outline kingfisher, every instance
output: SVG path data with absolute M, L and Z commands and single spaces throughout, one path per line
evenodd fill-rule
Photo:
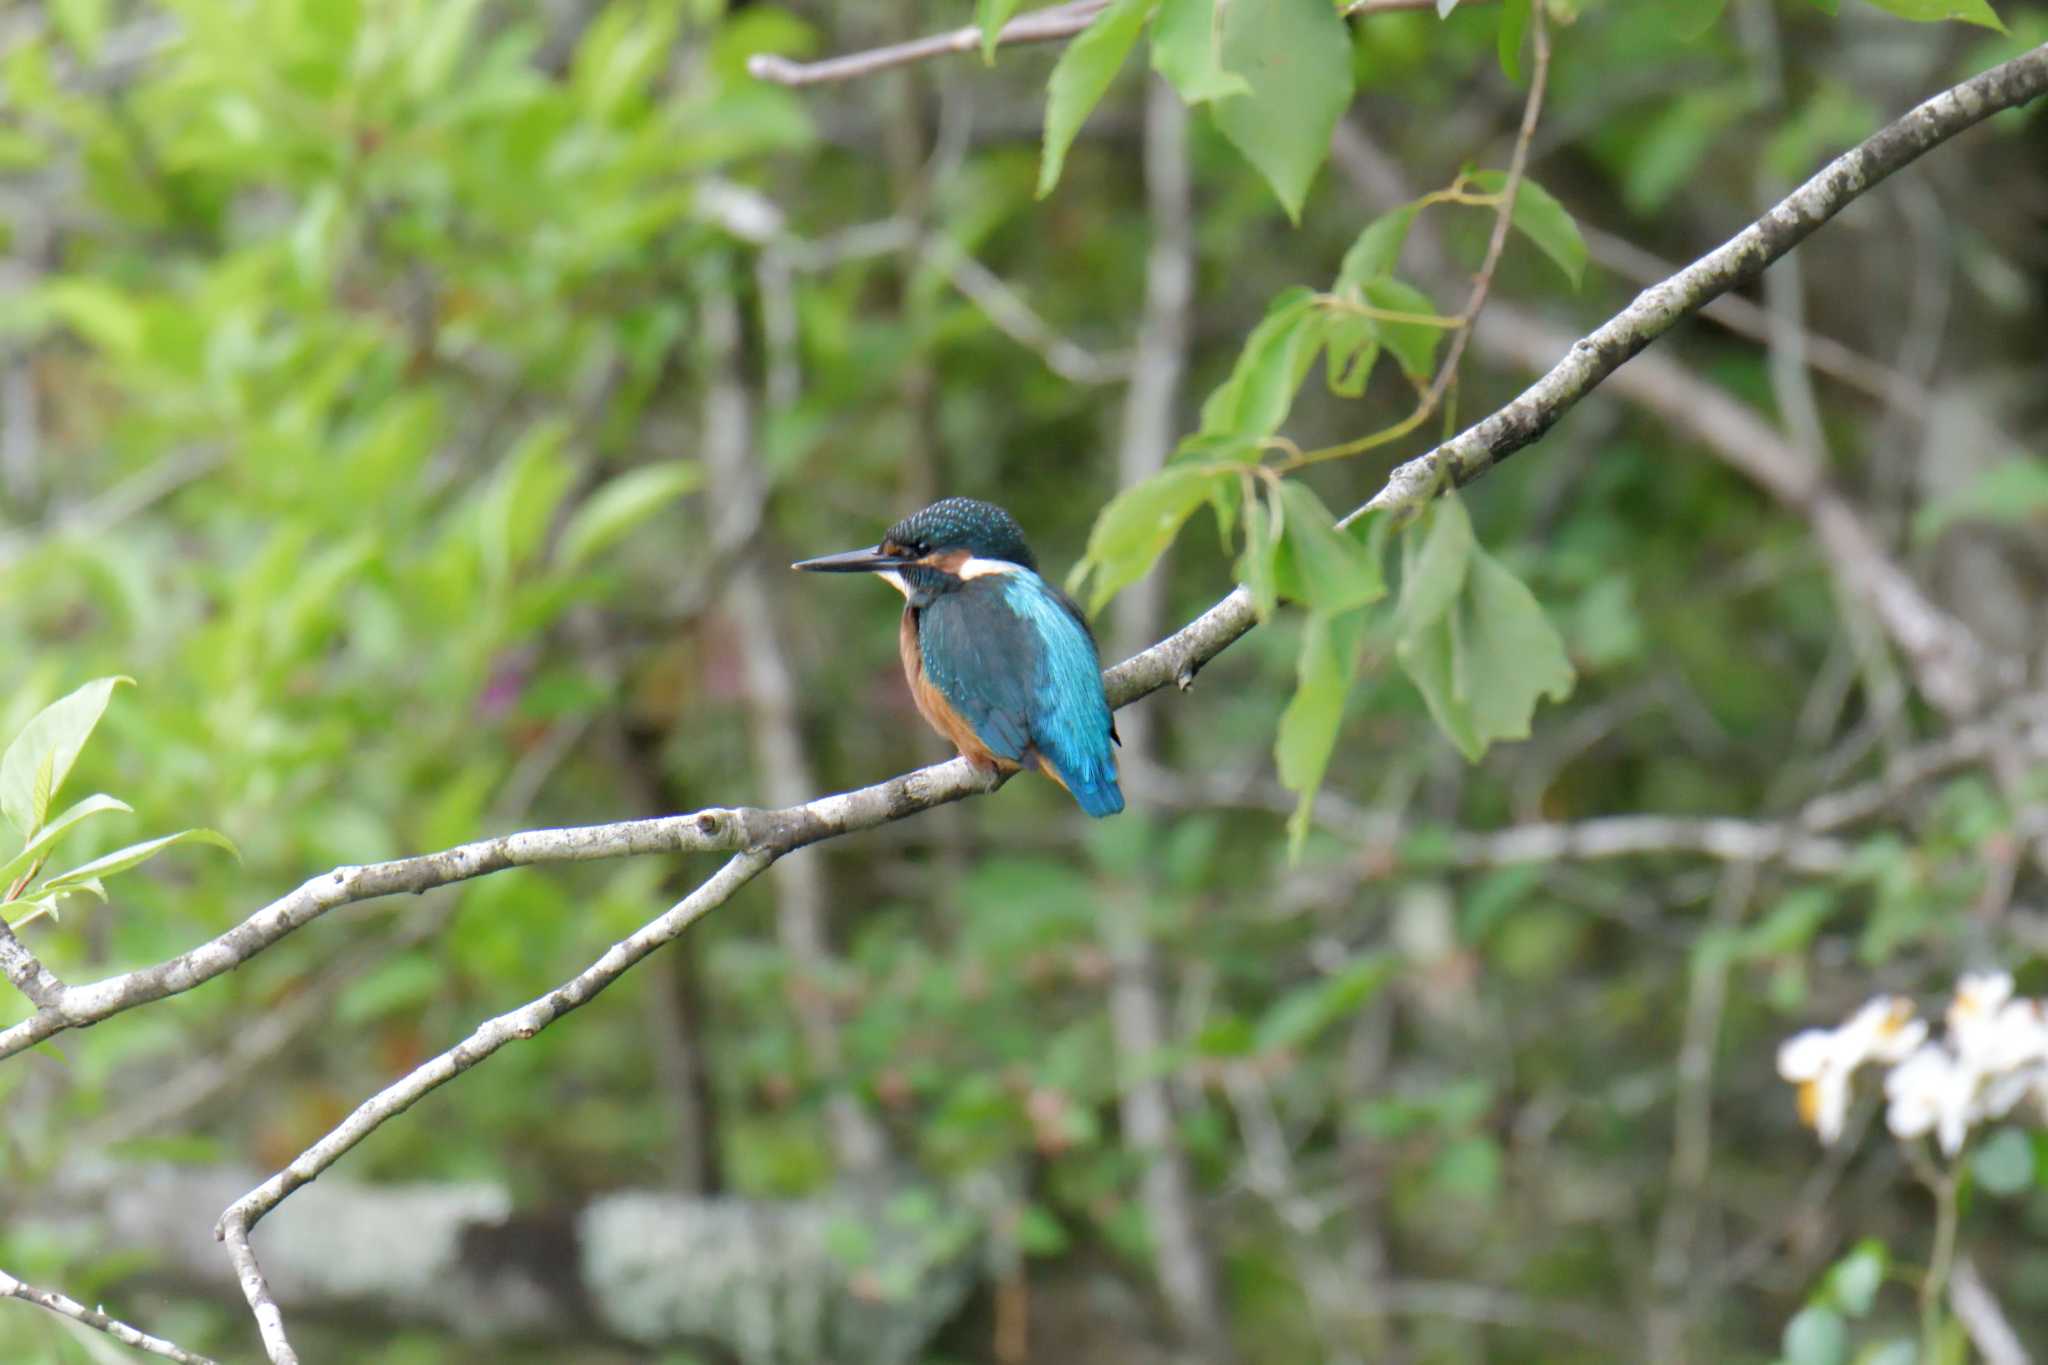
M 791 567 L 807 572 L 873 572 L 905 595 L 906 603 L 899 630 L 899 650 L 915 704 L 925 720 L 975 766 L 1007 772 L 1034 768 L 1061 784 L 1089 816 L 1106 817 L 1124 809 L 1112 744 L 1118 741 L 1102 682 L 1096 643 L 1078 607 L 1065 593 L 1042 578 L 1017 521 L 1004 509 L 983 501 L 953 496 L 934 503 L 895 524 L 873 547 L 801 561 Z

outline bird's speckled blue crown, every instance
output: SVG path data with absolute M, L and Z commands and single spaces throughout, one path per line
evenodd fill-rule
M 949 497 L 929 505 L 889 528 L 884 543 L 899 546 L 921 555 L 948 549 L 965 549 L 976 558 L 1008 561 L 1036 571 L 1036 561 L 1017 522 L 1007 511 L 991 503 L 963 497 Z

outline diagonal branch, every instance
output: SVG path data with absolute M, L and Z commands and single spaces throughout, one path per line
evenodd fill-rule
M 529 1039 L 562 1016 L 588 1002 L 655 949 L 677 938 L 691 923 L 723 903 L 774 861 L 778 852 L 754 848 L 738 854 L 680 902 L 607 951 L 577 976 L 517 1009 L 488 1020 L 460 1042 L 362 1103 L 350 1116 L 292 1162 L 228 1208 L 215 1228 L 216 1237 L 224 1242 L 274 1365 L 296 1365 L 297 1357 L 284 1334 L 281 1315 L 247 1238 L 251 1227 L 293 1191 L 314 1179 L 386 1122 L 510 1042 Z
M 1550 371 L 1509 404 L 1428 453 L 1397 468 L 1367 507 L 1403 511 L 1421 506 L 1446 483 L 1461 486 L 1483 475 L 1501 460 L 1540 438 L 1566 411 L 1624 363 L 1712 299 L 1747 284 L 1857 198 L 1929 150 L 2003 110 L 2027 103 L 2048 91 L 2048 45 L 2044 45 L 1932 97 L 1830 163 L 1735 237 L 1659 284 L 1644 290 L 1627 308 L 1577 343 Z
M 852 80 L 932 59 L 976 51 L 983 45 L 983 33 L 979 25 L 969 25 L 925 37 L 812 62 L 796 62 L 774 54 L 758 54 L 748 59 L 748 72 L 758 79 L 783 86 L 798 87 Z M 1073 0 L 1069 3 L 1027 13 L 1011 20 L 998 31 L 996 44 L 1005 46 L 1063 40 L 1081 33 L 1108 5 L 1110 0 Z M 1352 0 L 1342 11 L 1347 17 L 1387 12 L 1424 10 L 1435 7 L 1439 0 Z
M 69 1320 L 99 1331 L 132 1348 L 187 1365 L 216 1365 L 211 1358 L 187 1350 L 167 1340 L 147 1334 L 96 1309 L 90 1308 L 60 1293 L 31 1286 L 0 1270 L 0 1297 L 12 1297 L 38 1306 Z
M 980 25 L 968 25 L 935 35 L 809 63 L 796 62 L 773 54 L 757 54 L 748 59 L 748 73 L 761 80 L 792 87 L 851 80 L 938 57 L 975 51 L 983 44 Z M 995 41 L 1002 46 L 1062 40 L 1082 32 L 1108 4 L 1110 0 L 1077 0 L 1026 14 L 1008 21 L 999 31 Z

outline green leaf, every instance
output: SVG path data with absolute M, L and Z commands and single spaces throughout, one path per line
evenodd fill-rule
M 1840 1315 L 1825 1307 L 1809 1306 L 1793 1317 L 1785 1329 L 1781 1345 L 1785 1365 L 1842 1365 L 1848 1353 L 1848 1328 Z
M 976 21 L 981 30 L 982 48 L 985 64 L 993 66 L 1000 31 L 1022 6 L 1022 0 L 977 0 Z
M 1476 544 L 1470 521 L 1461 502 L 1453 494 L 1436 501 L 1403 540 L 1402 586 L 1397 612 L 1399 627 L 1404 634 L 1426 629 L 1446 614 L 1463 591 L 1467 572 Z
M 1354 398 L 1361 396 L 1381 352 L 1378 325 L 1375 320 L 1362 314 L 1332 310 L 1325 316 L 1324 335 L 1327 387 L 1336 396 Z
M 1467 758 L 1476 762 L 1493 740 L 1527 738 L 1536 701 L 1545 694 L 1558 701 L 1568 695 L 1575 678 L 1561 638 L 1523 583 L 1475 544 L 1468 544 L 1455 595 L 1446 596 L 1453 573 L 1423 563 L 1432 554 L 1454 562 L 1460 535 L 1455 525 L 1464 515 L 1453 498 L 1432 507 L 1432 523 L 1424 540 L 1411 551 L 1404 543 L 1404 575 L 1396 653 L 1441 728 Z
M 1443 331 L 1453 322 L 1390 320 L 1382 318 L 1376 321 L 1383 344 L 1394 354 L 1405 374 L 1418 381 L 1428 378 L 1432 371 L 1436 349 Z M 1366 282 L 1362 290 L 1368 303 L 1378 309 L 1426 317 L 1437 316 L 1434 301 L 1421 290 L 1403 281 L 1387 277 Z
M 337 1023 L 352 1028 L 431 1003 L 446 989 L 445 967 L 430 954 L 416 952 L 394 957 L 352 981 L 334 1002 L 333 1017 Z
M 702 481 L 702 467 L 691 461 L 677 460 L 633 469 L 607 482 L 580 505 L 565 525 L 557 552 L 561 566 L 568 569 L 579 568 L 675 500 L 699 486 Z
M 1247 339 L 1230 376 L 1203 402 L 1200 431 L 1207 436 L 1229 435 L 1258 440 L 1271 435 L 1283 422 L 1323 340 L 1325 323 L 1311 290 L 1295 288 L 1281 292 Z
M 1500 65 L 1504 73 L 1511 82 L 1520 85 L 1522 78 L 1520 53 L 1525 42 L 1531 15 L 1531 0 L 1504 0 L 1500 10 L 1500 21 L 1497 38 L 1497 52 Z
M 1362 289 L 1369 281 L 1392 274 L 1413 222 L 1419 211 L 1419 205 L 1410 202 L 1373 219 L 1360 233 L 1342 259 L 1335 289 L 1341 293 L 1352 288 Z
M 1669 21 L 1672 33 L 1683 42 L 1691 42 L 1701 37 L 1719 23 L 1728 0 L 1672 0 L 1672 11 Z
M 1015 1227 L 1015 1235 L 1018 1249 L 1028 1256 L 1050 1257 L 1062 1254 L 1069 1245 L 1070 1239 L 1058 1219 L 1038 1203 L 1029 1203 L 1020 1210 Z
M 1748 87 L 1729 84 L 1689 90 L 1675 99 L 1638 129 L 1631 129 L 1633 147 L 1623 173 L 1623 198 L 1631 210 L 1646 216 L 1654 214 L 1676 193 L 1689 183 L 1702 160 L 1728 126 L 1751 108 L 1752 92 Z
M 1760 920 L 1741 934 L 1738 951 L 1746 961 L 1794 955 L 1803 952 L 1837 907 L 1837 893 L 1831 886 L 1801 887 L 1789 892 Z
M 1124 62 L 1156 0 L 1117 0 L 1064 48 L 1049 79 L 1041 167 L 1036 194 L 1044 199 L 1058 182 L 1070 144 Z
M 1362 610 L 1337 615 L 1313 610 L 1306 621 L 1299 659 L 1297 689 L 1283 712 L 1275 741 L 1275 756 L 1280 782 L 1299 797 L 1296 809 L 1289 821 L 1290 856 L 1298 856 L 1307 834 L 1315 792 L 1319 788 L 1340 731 L 1345 701 L 1356 671 L 1365 620 Z
M 2005 27 L 1987 0 L 1868 0 L 1875 6 L 1898 17 L 1917 22 L 1961 21 L 2005 32 Z
M 1103 508 L 1091 530 L 1086 553 L 1070 583 L 1076 590 L 1092 575 L 1089 611 L 1096 611 L 1125 586 L 1144 576 L 1172 543 L 1187 518 L 1207 500 L 1211 488 L 1222 478 L 1236 478 L 1196 466 L 1170 465 L 1159 474 L 1118 494 Z
M 1260 620 L 1269 619 L 1277 608 L 1279 595 L 1277 558 L 1285 523 L 1284 513 L 1277 491 L 1254 483 L 1244 496 L 1245 545 L 1236 565 L 1236 575 L 1252 596 Z
M 130 869 L 152 858 L 169 847 L 183 843 L 208 843 L 239 857 L 237 847 L 225 836 L 211 829 L 192 828 L 132 845 L 112 852 L 44 881 L 39 889 L 45 893 L 85 887 L 101 879 Z
M 447 89 L 480 6 L 480 0 L 439 0 L 429 9 L 427 19 L 417 32 L 405 56 L 405 82 L 408 93 L 416 99 L 427 99 Z
M 1837 1307 L 1848 1316 L 1861 1317 L 1870 1311 L 1888 1268 L 1888 1254 L 1884 1243 L 1873 1238 L 1866 1238 L 1833 1266 L 1827 1277 L 1827 1289 Z
M 1173 85 L 1183 102 L 1190 105 L 1252 92 L 1250 84 L 1241 76 L 1225 70 L 1221 63 L 1221 37 L 1216 0 L 1161 0 L 1152 35 L 1151 58 L 1154 68 Z
M 106 794 L 95 794 L 80 801 L 44 825 L 16 856 L 0 868 L 0 895 L 18 879 L 69 829 L 92 815 L 108 811 L 130 812 L 131 808 L 123 802 Z
M 51 0 L 48 9 L 58 28 L 77 53 L 89 64 L 96 61 L 108 23 L 108 0 Z
M 68 325 L 84 339 L 118 358 L 130 358 L 141 352 L 146 324 L 144 311 L 131 297 L 99 278 L 82 277 L 60 277 L 42 286 L 31 298 L 50 316 Z
M 1576 289 L 1581 285 L 1588 258 L 1588 249 L 1573 218 L 1558 200 L 1533 180 L 1524 177 L 1519 185 L 1511 216 L 1512 226 L 1561 268 Z M 1471 177 L 1474 184 L 1487 193 L 1500 194 L 1505 189 L 1506 174 L 1499 171 L 1481 171 Z
M 563 452 L 569 429 L 560 421 L 549 417 L 533 424 L 496 468 L 482 496 L 478 528 L 479 548 L 493 584 L 503 584 L 539 547 L 555 511 L 574 479 L 574 468 Z
M 2034 1147 L 2026 1134 L 2012 1127 L 2003 1127 L 1976 1149 L 1971 1158 L 1971 1170 L 1976 1183 L 1988 1193 L 2002 1198 L 2015 1196 L 2030 1189 L 2034 1180 Z
M 1369 952 L 1360 955 L 1341 970 L 1321 980 L 1287 991 L 1261 1017 L 1254 1034 L 1254 1046 L 1260 1052 L 1298 1049 L 1365 1005 L 1400 972 L 1401 958 L 1390 952 Z
M 1499 1143 L 1487 1134 L 1472 1134 L 1454 1141 L 1447 1145 L 1432 1164 L 1429 1178 L 1432 1186 L 1443 1195 L 1477 1201 L 1491 1201 L 1498 1193 L 1502 1182 L 1504 1161 Z
M 1310 487 L 1295 479 L 1281 482 L 1279 490 L 1285 509 L 1285 538 L 1299 576 L 1298 596 L 1316 610 L 1338 613 L 1369 604 L 1385 594 L 1385 582 L 1378 559 L 1364 544 L 1336 529 L 1334 518 Z
M 1250 92 L 1216 101 L 1211 108 L 1219 129 L 1265 178 L 1293 221 L 1298 221 L 1311 182 L 1327 154 L 1334 126 L 1349 103 L 1354 86 L 1350 34 L 1330 0 L 1263 0 L 1259 3 L 1231 3 L 1223 13 L 1222 65 L 1250 82 Z
M 28 840 L 40 829 L 53 795 L 59 790 L 103 714 L 114 686 L 134 680 L 120 675 L 92 681 L 48 706 L 30 721 L 0 758 L 0 812 Z
M 1934 540 L 1960 522 L 1982 522 L 2012 525 L 2048 522 L 2048 460 L 2023 458 L 2004 462 L 1975 476 L 1968 483 L 1931 501 L 1915 515 L 1914 536 L 1924 542 Z
M 48 916 L 54 923 L 60 919 L 58 911 L 58 897 L 47 896 L 7 903 L 5 908 L 18 913 L 16 918 L 8 921 L 10 929 L 17 930 L 43 916 Z

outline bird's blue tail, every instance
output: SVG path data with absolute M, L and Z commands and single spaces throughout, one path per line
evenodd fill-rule
M 1114 768 L 1108 764 L 1089 764 L 1087 772 L 1062 774 L 1065 784 L 1083 811 L 1091 817 L 1101 818 L 1120 813 L 1126 806 Z

